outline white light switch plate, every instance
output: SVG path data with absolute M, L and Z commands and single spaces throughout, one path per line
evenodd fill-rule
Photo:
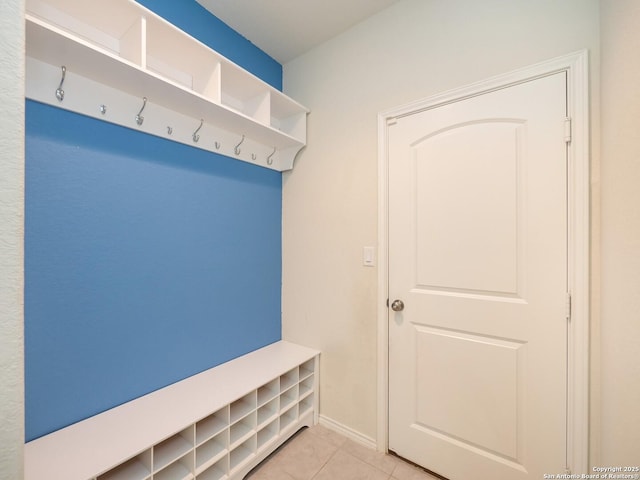
M 366 266 L 375 266 L 375 247 L 371 246 L 366 246 L 364 247 L 363 248 L 363 265 Z

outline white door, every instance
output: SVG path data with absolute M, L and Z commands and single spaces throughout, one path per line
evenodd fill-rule
M 566 464 L 567 402 L 567 146 L 564 136 L 567 107 L 565 71 L 398 118 L 389 128 L 389 301 L 402 300 L 405 309 L 389 312 L 389 449 L 451 480 L 510 480 L 543 478 L 543 474 L 563 472 Z

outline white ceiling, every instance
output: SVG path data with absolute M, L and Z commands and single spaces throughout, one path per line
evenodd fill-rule
M 395 3 L 400 0 L 196 0 L 201 5 L 279 62 L 283 64 L 344 31 L 357 23 Z

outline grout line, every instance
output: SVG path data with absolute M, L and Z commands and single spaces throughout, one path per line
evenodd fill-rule
M 336 446 L 336 449 L 322 465 L 318 470 L 311 478 L 310 480 L 312 480 L 316 478 L 319 474 L 342 447 L 343 446 Z M 331 443 L 323 439 L 319 436 L 315 435 L 311 431 L 310 434 L 315 436 L 316 438 L 326 442 Z

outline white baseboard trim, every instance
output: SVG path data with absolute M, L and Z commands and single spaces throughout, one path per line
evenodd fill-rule
M 323 415 L 319 415 L 319 424 L 329 429 L 341 434 L 354 441 L 364 446 L 376 450 L 377 446 L 375 439 L 367 436 L 343 424 Z

